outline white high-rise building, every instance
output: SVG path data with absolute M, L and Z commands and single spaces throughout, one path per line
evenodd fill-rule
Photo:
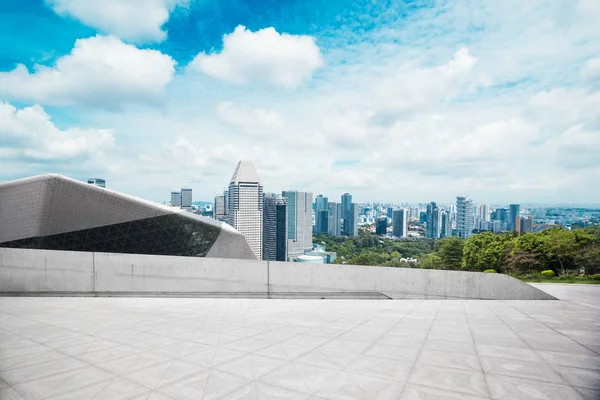
M 257 172 L 251 161 L 240 161 L 237 166 L 230 182 L 228 193 L 228 201 L 229 221 L 230 225 L 237 229 L 246 239 L 250 247 L 258 259 L 262 259 L 262 229 L 263 207 L 263 189 L 260 183 L 259 177 Z
M 283 191 L 282 196 L 288 199 L 288 258 L 293 259 L 301 255 L 304 255 L 304 251 L 312 249 L 312 210 L 313 196 L 311 192 L 288 191 Z
M 225 197 L 221 195 L 216 195 L 215 198 L 214 206 L 213 211 L 213 218 L 220 221 L 224 219 L 225 213 Z
M 408 210 L 404 208 L 401 208 L 397 210 L 393 210 L 392 215 L 393 236 L 400 238 L 407 238 L 408 214 L 409 216 Z
M 181 205 L 181 192 L 177 191 L 172 191 L 171 194 L 171 206 L 174 207 L 180 207 Z
M 471 198 L 462 196 L 457 196 L 457 204 L 456 235 L 462 238 L 467 238 L 471 236 L 474 225 L 473 204 Z
M 191 212 L 192 209 L 192 189 L 190 188 L 182 188 L 181 191 L 181 208 Z

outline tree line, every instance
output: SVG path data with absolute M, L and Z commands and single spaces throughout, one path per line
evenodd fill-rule
M 452 237 L 435 240 L 422 238 L 414 239 L 394 240 L 363 232 L 354 238 L 322 236 L 315 237 L 315 243 L 326 245 L 328 251 L 336 251 L 338 256 L 336 262 L 344 262 L 357 265 L 378 265 L 385 266 L 474 271 L 494 270 L 500 273 L 516 275 L 526 275 L 552 269 L 556 275 L 578 272 L 583 269 L 586 275 L 600 274 L 600 226 L 589 226 L 581 229 L 570 230 L 558 227 L 535 233 L 527 233 L 519 235 L 514 232 L 500 234 L 489 232 L 480 233 L 465 239 Z M 415 258 L 419 260 L 415 263 L 402 262 L 401 258 Z
M 454 238 L 446 238 L 436 241 L 433 252 L 420 260 L 420 267 L 425 268 L 477 271 L 481 272 L 492 269 L 498 272 L 516 275 L 524 275 L 547 270 L 551 270 L 557 275 L 583 270 L 587 274 L 600 274 L 600 227 L 595 226 L 574 230 L 569 230 L 559 227 L 554 228 L 535 233 L 527 233 L 519 235 L 513 232 L 500 234 L 485 232 L 474 235 L 467 239 Z

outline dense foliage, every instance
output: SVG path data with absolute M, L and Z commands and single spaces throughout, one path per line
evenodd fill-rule
M 453 237 L 436 240 L 419 239 L 394 240 L 363 232 L 355 238 L 320 236 L 315 239 L 315 243 L 326 245 L 328 251 L 336 251 L 338 255 L 337 262 L 345 262 L 358 265 L 377 265 L 399 267 L 414 267 L 438 269 L 478 271 L 494 270 L 498 272 L 522 276 L 542 276 L 542 272 L 548 270 L 557 276 L 576 274 L 583 268 L 586 275 L 600 274 L 600 227 L 594 226 L 580 229 L 569 230 L 558 227 L 535 233 L 528 233 L 520 235 L 513 233 L 498 234 L 486 232 L 464 239 Z M 403 258 L 418 258 L 418 263 L 413 264 L 399 261 Z M 543 275 L 549 277 L 551 273 L 545 272 Z
M 336 262 L 341 263 L 343 260 L 349 264 L 360 265 L 377 265 L 397 267 L 403 266 L 406 267 L 416 266 L 400 261 L 401 258 L 411 258 L 420 259 L 433 251 L 433 240 L 429 239 L 417 239 L 397 240 L 385 239 L 373 234 L 361 232 L 358 236 L 351 238 L 338 236 L 337 237 L 322 235 L 314 238 L 314 243 L 318 244 L 325 245 L 328 251 L 333 251 L 337 252 L 337 258 Z

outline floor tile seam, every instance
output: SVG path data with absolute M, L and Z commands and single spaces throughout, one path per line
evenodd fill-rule
M 73 368 L 67 370 L 63 370 L 63 371 L 51 373 L 48 375 L 43 376 L 39 378 L 26 380 L 17 382 L 12 385 L 17 385 L 43 379 L 49 378 L 58 375 L 62 373 L 71 372 L 80 369 L 85 369 L 94 366 L 88 363 L 84 363 L 85 365 L 86 366 Z M 53 361 L 48 361 L 43 363 L 37 364 L 35 364 L 35 366 L 39 366 L 43 364 L 57 361 L 59 360 L 51 360 Z M 7 382 L 5 378 L 3 378 L 7 383 L 8 385 L 8 380 Z M 83 363 L 82 361 L 78 360 L 79 361 Z M 109 371 L 104 371 L 107 372 Z
M 162 373 L 160 378 L 150 390 L 154 391 L 161 383 L 167 373 L 173 366 L 173 365 L 176 361 L 175 359 L 171 359 L 169 366 L 166 370 Z
M 23 394 L 22 394 L 14 387 L 16 386 L 50 378 L 61 374 L 66 373 L 72 372 L 77 370 L 77 368 L 73 369 L 59 372 L 41 377 L 39 378 L 33 379 L 17 382 L 16 383 L 12 385 L 5 381 L 9 387 L 18 392 L 22 397 L 26 399 L 27 397 Z M 82 367 L 80 373 L 81 373 L 90 368 L 94 366 L 89 365 L 86 367 Z M 107 380 L 111 380 L 114 378 L 107 378 Z M 39 398 L 44 400 L 44 397 Z M 86 385 L 86 386 L 90 386 L 91 384 L 90 385 Z M 114 377 L 114 374 L 110 374 L 113 375 Z M 79 389 L 81 388 L 76 388 Z
M 526 312 L 519 309 L 509 304 L 507 305 L 509 306 L 516 310 L 520 312 L 529 318 L 545 326 L 549 329 L 572 341 L 573 342 L 578 344 L 586 348 L 594 353 L 596 353 L 596 355 L 600 356 L 600 353 L 591 349 L 584 344 L 583 344 L 553 328 L 542 322 L 539 322 L 534 318 Z
M 469 368 L 461 367 L 456 367 L 449 365 L 445 365 L 435 364 L 428 362 L 421 362 L 421 365 L 422 364 L 434 367 L 439 367 L 446 368 L 452 370 L 459 371 L 467 371 L 467 372 L 471 371 L 480 372 L 484 372 L 480 369 Z M 446 353 L 449 354 L 453 354 L 451 353 Z M 460 354 L 458 353 L 453 353 L 456 354 Z
M 430 389 L 433 389 L 441 391 L 446 391 L 458 394 L 471 396 L 475 397 L 479 397 L 486 398 L 486 397 L 487 396 L 482 396 L 479 394 L 475 394 L 471 392 L 470 393 L 465 391 L 459 390 L 453 390 L 445 388 L 420 383 L 416 383 L 412 382 L 409 380 L 407 380 L 405 386 L 405 387 L 411 385 L 423 387 Z M 404 394 L 404 389 L 403 391 L 399 399 L 401 399 L 403 394 Z M 491 399 L 492 399 L 491 395 L 487 397 Z
M 421 301 L 417 306 L 412 309 L 409 313 L 405 315 L 395 324 L 383 334 L 381 334 L 377 340 L 371 343 L 371 345 L 364 349 L 360 354 L 363 355 L 379 342 L 379 340 L 389 332 L 392 330 L 404 321 L 407 317 L 411 315 L 417 310 L 419 305 L 423 304 L 424 301 Z M 362 325 L 368 321 L 369 321 L 376 317 L 374 317 L 369 319 L 362 324 L 358 326 Z M 432 324 L 429 328 L 428 333 L 428 335 L 432 327 Z M 437 312 L 439 312 L 439 307 L 436 312 L 436 316 L 437 316 Z M 426 340 L 426 337 L 423 342 L 423 346 Z
M 589 368 L 581 367 L 570 365 L 554 363 L 544 362 L 539 362 L 527 360 L 520 360 L 512 358 L 509 358 L 497 355 L 485 355 L 482 357 L 490 358 L 499 359 L 507 361 L 518 361 L 526 363 L 536 364 L 543 365 L 550 364 L 568 368 L 580 369 L 590 371 L 595 371 L 600 372 L 600 365 L 596 368 Z M 539 356 L 542 361 L 545 359 L 538 353 L 549 353 L 550 351 L 531 350 L 535 352 L 535 354 Z M 573 355 L 570 353 L 552 352 L 565 355 Z M 580 355 L 586 357 L 594 357 L 590 356 Z M 509 347 L 507 346 L 499 346 L 502 347 Z
M 264 382 L 266 381 L 261 380 L 262 376 L 261 378 L 256 379 L 252 382 L 255 384 L 260 383 L 276 387 L 280 389 L 287 390 L 288 390 L 305 395 L 311 396 L 311 398 L 316 395 L 314 395 L 308 390 L 304 392 L 277 384 L 269 382 Z M 303 383 L 307 389 L 309 389 L 308 388 L 304 382 L 303 380 Z M 266 376 L 267 375 L 263 375 L 263 377 Z
M 567 384 L 552 382 L 535 380 L 536 383 L 541 383 L 547 385 L 558 386 L 563 387 L 570 388 L 574 391 L 579 394 L 584 398 L 584 396 L 581 392 L 580 389 L 587 390 L 591 390 L 598 391 L 598 388 L 594 388 L 571 385 L 572 384 L 568 383 Z M 487 373 L 484 375 L 489 375 L 500 378 L 512 378 L 517 379 L 523 381 L 527 381 L 532 379 L 526 378 L 518 376 L 511 376 L 503 375 L 495 373 Z
M 39 355 L 46 352 L 51 351 L 56 351 L 56 350 L 48 348 L 44 350 L 37 352 L 32 353 L 23 355 L 19 355 L 3 358 L 0 359 L 0 365 L 4 362 L 2 361 L 8 360 L 26 357 Z M 19 368 L 20 364 L 17 364 L 17 365 L 0 372 L 8 371 L 14 369 Z M 28 364 L 31 365 L 38 365 L 36 364 Z
M 98 392 L 91 398 L 88 400 L 94 400 L 99 395 L 103 392 L 114 382 L 119 379 L 121 379 L 125 380 L 133 385 L 143 387 L 144 389 L 148 389 L 147 388 L 132 381 L 122 377 L 118 376 L 111 380 L 109 384 L 104 387 L 103 389 Z M 129 397 L 121 398 L 121 400 L 129 400 L 139 395 L 131 395 L 131 394 L 127 396 Z M 151 393 L 151 390 L 148 394 L 148 397 Z
M 576 391 L 575 387 L 555 368 L 550 364 L 542 357 L 540 355 L 540 357 L 548 367 L 558 375 L 565 382 L 567 386 L 570 386 L 574 390 Z M 524 340 L 523 339 L 518 333 L 507 324 L 505 323 L 506 326 L 526 344 L 530 350 L 534 352 L 537 355 L 539 355 L 536 350 L 529 345 L 529 343 Z M 504 322 L 504 320 L 497 314 L 493 308 L 489 307 L 490 311 L 493 313 Z M 506 304 L 510 307 L 513 307 L 508 304 Z M 530 318 L 531 318 L 529 315 L 525 314 L 526 315 Z M 516 310 L 520 312 L 520 310 L 516 309 Z
M 491 399 L 491 392 L 487 378 L 484 371 L 482 362 L 481 357 L 479 353 L 479 348 L 478 350 L 477 345 L 475 342 L 475 338 L 473 334 L 473 328 L 471 324 L 471 320 L 468 315 L 465 314 L 467 319 L 467 325 L 469 328 L 470 335 L 472 340 L 473 347 L 475 348 L 475 351 L 479 365 L 480 369 L 480 371 L 483 375 L 488 395 Z
M 104 385 L 100 391 L 104 390 L 107 386 L 111 384 L 116 378 L 114 375 L 113 377 L 98 381 L 79 387 L 72 389 L 68 391 L 63 391 L 56 393 L 52 394 L 55 395 L 61 395 L 66 394 L 70 392 L 84 389 L 100 383 L 106 383 L 106 385 Z M 44 397 L 40 397 L 36 400 L 52 400 L 46 395 L 42 396 Z M 100 392 L 96 393 L 97 394 Z
M 82 334 L 82 332 L 54 325 L 43 322 L 43 324 L 47 325 L 48 326 L 58 327 L 59 329 L 63 329 L 69 332 L 73 333 Z M 30 339 L 26 339 L 33 342 L 37 344 L 48 348 L 54 350 L 59 351 L 59 349 L 52 349 L 44 343 L 48 343 L 53 341 L 54 340 L 50 340 L 46 342 L 38 342 L 34 340 Z M 94 335 L 86 333 L 84 333 L 85 336 L 89 336 L 95 338 L 99 338 L 100 340 L 104 340 L 113 343 L 115 343 L 115 345 L 120 345 L 120 343 L 116 343 L 110 340 Z M 57 339 L 60 340 L 69 340 L 67 339 Z M 69 347 L 73 347 L 71 346 L 66 346 Z
M 425 337 L 418 354 L 408 374 L 407 380 L 407 384 L 410 380 L 412 376 L 420 358 L 423 351 L 423 349 L 431 331 L 432 327 L 431 325 Z M 405 385 L 402 390 L 400 394 L 399 399 L 401 399 L 406 389 L 406 385 Z M 435 321 L 436 318 L 439 313 L 439 305 L 436 311 L 436 313 L 433 319 Z M 423 304 L 423 300 L 422 302 L 419 304 Z M 415 309 L 415 311 L 418 307 L 418 305 Z

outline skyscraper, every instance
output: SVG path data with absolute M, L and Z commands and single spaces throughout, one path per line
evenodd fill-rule
M 392 225 L 393 227 L 393 236 L 401 238 L 407 238 L 408 213 L 408 209 L 402 208 L 401 209 L 393 211 Z
M 250 247 L 258 259 L 262 259 L 262 233 L 263 189 L 257 172 L 251 161 L 240 161 L 237 166 L 230 181 L 229 188 L 229 219 L 230 225 L 237 229 L 246 239 Z
M 517 230 L 517 219 L 520 215 L 520 205 L 518 204 L 510 204 L 509 209 L 510 209 L 509 220 L 509 229 L 512 230 Z
M 343 234 L 346 235 L 350 235 L 348 234 L 348 230 L 346 227 L 345 221 L 347 217 L 347 214 L 350 212 L 352 200 L 352 196 L 348 193 L 346 193 L 341 196 L 342 218 L 344 222 L 343 225 Z
M 329 212 L 328 215 L 329 220 L 328 223 L 328 230 L 327 234 L 331 236 L 341 236 L 341 203 L 329 202 L 328 207 Z
M 287 198 L 279 196 L 275 197 L 265 195 L 263 206 L 263 260 L 278 261 L 287 261 L 288 257 L 287 251 L 288 245 L 288 237 L 287 233 L 288 227 L 288 221 Z
M 328 198 L 320 194 L 315 199 L 315 210 L 316 234 L 328 234 L 328 221 L 329 217 L 328 202 Z
M 463 238 L 469 238 L 472 234 L 474 221 L 473 214 L 473 208 L 472 199 L 468 197 L 461 196 L 457 196 L 457 213 L 456 232 L 456 236 Z
M 174 207 L 181 207 L 181 192 L 177 191 L 172 191 L 171 194 L 171 206 Z
M 490 221 L 491 209 L 489 204 L 483 204 L 485 205 L 481 205 L 481 217 L 484 222 L 488 222 Z
M 520 233 L 529 233 L 533 232 L 533 218 L 534 217 L 530 216 L 527 218 L 519 217 L 521 221 L 520 222 Z
M 393 219 L 393 214 L 394 208 L 392 207 L 388 207 L 387 210 L 387 217 L 391 219 Z
M 355 203 L 350 203 L 350 210 L 346 214 L 344 221 L 344 227 L 345 235 L 350 236 L 358 236 L 358 212 L 359 206 Z
M 508 209 L 504 208 L 497 208 L 494 213 L 495 215 L 494 219 L 498 221 L 505 222 L 509 222 L 509 213 Z
M 379 235 L 385 235 L 387 232 L 387 216 L 383 215 L 384 216 L 379 216 L 376 221 L 376 234 Z
M 282 192 L 283 197 L 287 198 L 288 204 L 288 258 L 295 258 L 304 254 L 304 250 L 312 249 L 312 193 L 308 192 L 289 191 Z
M 229 206 L 229 194 L 228 190 L 224 190 L 223 193 L 225 207 L 224 210 L 224 214 L 226 217 L 229 213 L 228 214 Z
M 440 210 L 435 202 L 432 202 L 427 205 L 426 237 L 431 238 L 440 238 L 440 231 L 441 225 L 440 214 Z
M 181 208 L 187 210 L 187 211 L 191 211 L 192 207 L 192 189 L 190 188 L 182 188 L 181 191 Z
M 446 211 L 442 211 L 441 214 L 441 224 L 440 237 L 443 238 L 452 236 L 452 222 L 451 222 L 449 213 Z
M 224 219 L 225 213 L 225 197 L 221 195 L 216 195 L 215 198 L 213 212 L 213 218 L 220 221 Z
M 329 209 L 320 209 L 317 213 L 315 217 L 316 217 L 316 234 L 328 234 L 329 213 Z

